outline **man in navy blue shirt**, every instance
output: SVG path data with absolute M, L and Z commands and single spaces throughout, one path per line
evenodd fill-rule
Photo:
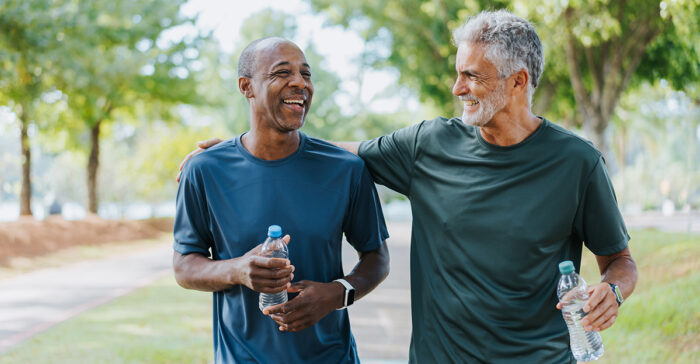
M 302 51 L 294 44 L 282 38 L 264 38 L 250 44 L 243 52 L 239 61 L 239 89 L 248 100 L 251 118 L 249 131 L 193 157 L 182 172 L 177 198 L 173 265 L 177 282 L 185 288 L 213 292 L 215 362 L 220 363 L 276 362 L 283 363 L 354 363 L 359 362 L 345 307 L 371 291 L 388 275 L 389 255 L 384 241 L 388 236 L 377 194 L 369 172 L 360 158 L 328 143 L 305 135 L 299 131 L 304 123 L 313 95 L 311 71 Z M 268 226 L 279 224 L 295 241 L 289 245 L 290 259 L 266 258 L 258 254 Z M 342 234 L 359 253 L 361 259 L 349 275 L 344 275 L 341 259 Z M 267 308 L 261 313 L 258 307 L 258 293 L 274 293 L 286 290 L 291 293 L 288 303 Z

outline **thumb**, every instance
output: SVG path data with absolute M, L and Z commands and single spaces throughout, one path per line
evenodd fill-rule
M 289 234 L 288 234 L 284 236 L 282 240 L 284 241 L 286 245 L 289 245 L 291 239 Z
M 245 255 L 259 255 L 261 251 L 262 247 L 262 244 L 258 244 L 257 246 L 247 252 Z

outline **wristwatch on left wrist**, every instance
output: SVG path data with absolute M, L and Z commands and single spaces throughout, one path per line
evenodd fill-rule
M 615 295 L 618 306 L 619 306 L 623 303 L 624 299 L 621 292 L 620 288 L 616 284 L 610 283 L 608 282 L 612 290 Z
M 353 286 L 348 282 L 344 279 L 340 278 L 342 279 L 338 279 L 334 280 L 334 282 L 338 282 L 342 284 L 345 288 L 345 290 L 343 298 L 343 306 L 336 310 L 340 310 L 344 309 L 353 304 L 355 296 L 355 290 Z

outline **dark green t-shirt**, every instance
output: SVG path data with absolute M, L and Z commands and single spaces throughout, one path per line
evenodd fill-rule
M 409 359 L 413 363 L 468 363 L 475 362 L 560 363 L 575 362 L 568 346 L 568 331 L 557 307 L 558 262 L 571 259 L 579 269 L 583 242 L 595 255 L 609 255 L 624 250 L 629 239 L 602 156 L 590 143 L 545 120 L 535 132 L 519 144 L 503 147 L 490 144 L 481 137 L 478 128 L 466 125 L 459 119 L 436 118 L 399 130 L 389 135 L 361 143 L 359 152 L 376 181 L 410 198 L 413 217 L 411 256 L 411 295 L 413 331 Z

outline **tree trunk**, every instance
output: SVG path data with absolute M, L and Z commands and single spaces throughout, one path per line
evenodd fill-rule
M 97 214 L 98 210 L 97 183 L 97 176 L 99 164 L 99 137 L 101 121 L 99 121 L 91 128 L 91 147 L 87 167 L 88 206 L 88 211 L 91 213 Z
M 28 133 L 28 128 L 29 124 L 27 108 L 25 105 L 21 105 L 18 111 L 21 127 L 21 152 L 23 157 L 22 168 L 22 181 L 20 197 L 20 216 L 32 216 L 31 205 L 31 151 Z
M 605 139 L 605 134 L 611 115 L 596 115 L 596 113 L 588 111 L 585 116 L 583 125 L 583 129 L 587 137 L 602 154 L 605 160 L 609 163 L 610 159 L 607 158 L 609 152 L 606 137 Z
M 29 127 L 29 113 L 26 105 L 19 105 L 16 111 L 20 124 L 20 143 L 22 151 L 22 189 L 20 190 L 19 201 L 19 212 L 20 216 L 32 216 L 32 151 L 29 142 L 29 135 L 28 131 Z

